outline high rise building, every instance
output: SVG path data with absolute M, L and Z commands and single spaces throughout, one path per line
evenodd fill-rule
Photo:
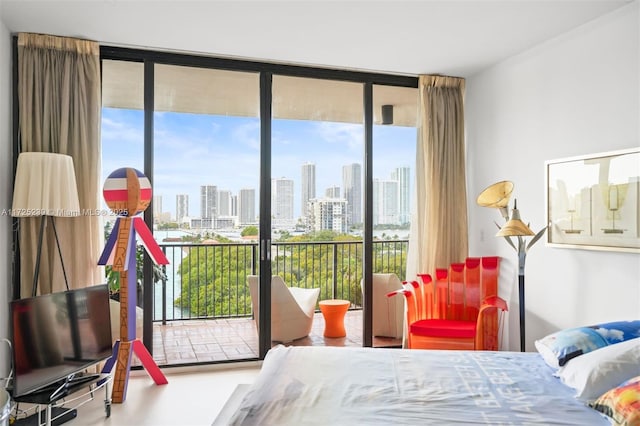
M 309 214 L 307 218 L 307 227 L 309 231 L 313 231 L 330 230 L 339 233 L 346 233 L 348 229 L 348 225 L 346 221 L 346 217 L 347 203 L 345 199 L 333 198 L 323 198 L 321 199 L 311 199 L 308 203 L 308 210 Z
M 398 224 L 408 224 L 410 221 L 410 217 L 411 213 L 410 208 L 411 192 L 410 171 L 409 167 L 403 166 L 405 167 L 399 167 L 394 170 L 391 175 L 391 179 L 398 182 L 398 195 L 397 206 Z
M 271 197 L 272 221 L 275 226 L 292 226 L 294 223 L 294 180 L 282 177 L 284 178 L 276 178 L 272 179 Z
M 176 197 L 176 223 L 181 224 L 184 218 L 189 216 L 189 198 L 188 194 L 177 194 Z
M 338 186 L 331 186 L 325 190 L 325 197 L 328 198 L 340 198 L 340 187 Z
M 231 209 L 232 211 L 231 199 L 232 195 L 230 190 L 218 190 L 218 216 L 232 216 Z
M 200 215 L 202 219 L 209 219 L 216 218 L 218 214 L 218 206 L 217 187 L 214 185 L 204 185 L 200 187 Z
M 249 188 L 239 189 L 238 202 L 238 211 L 239 221 L 240 225 L 254 224 L 256 223 L 255 194 L 255 189 Z
M 162 209 L 162 196 L 160 195 L 154 195 L 153 198 L 153 212 L 154 220 L 157 221 L 162 215 L 163 210 Z
M 308 215 L 306 210 L 308 201 L 316 197 L 316 182 L 315 163 L 306 163 L 302 165 L 301 172 L 301 209 L 300 216 L 304 218 Z
M 344 197 L 347 202 L 347 221 L 349 225 L 362 223 L 362 190 L 361 165 L 357 163 L 343 166 L 342 173 L 342 185 L 344 193 Z
M 231 203 L 230 215 L 233 216 L 237 216 L 239 215 L 238 210 L 238 195 L 234 195 L 232 194 L 230 199 Z
M 388 224 L 398 224 L 398 181 L 394 180 L 386 180 L 374 179 L 373 184 L 373 194 L 372 207 L 373 225 Z

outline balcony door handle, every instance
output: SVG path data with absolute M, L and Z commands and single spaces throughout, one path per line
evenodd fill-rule
M 260 257 L 261 261 L 270 260 L 271 256 L 270 257 L 271 251 L 271 241 L 272 240 L 269 239 L 265 240 L 261 240 L 261 253 Z
M 268 239 L 266 241 L 266 260 L 269 261 L 271 260 L 271 241 L 272 240 Z

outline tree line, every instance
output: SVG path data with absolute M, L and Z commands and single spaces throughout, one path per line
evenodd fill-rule
M 246 280 L 247 275 L 257 273 L 258 251 L 257 244 L 234 243 L 225 237 L 216 235 L 215 239 L 219 244 L 186 246 L 187 254 L 182 260 L 177 272 L 181 282 L 181 295 L 174 301 L 177 307 L 188 310 L 192 317 L 230 317 L 251 315 L 251 301 Z M 284 281 L 291 287 L 320 288 L 320 300 L 334 298 L 347 299 L 356 307 L 362 305 L 362 296 L 360 284 L 362 277 L 362 238 L 328 231 L 321 231 L 297 236 L 283 235 L 272 246 L 272 272 L 283 277 Z M 404 280 L 407 244 L 403 242 L 379 240 L 373 243 L 373 272 L 393 272 Z

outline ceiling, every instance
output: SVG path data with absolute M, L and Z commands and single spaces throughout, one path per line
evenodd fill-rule
M 126 46 L 276 62 L 411 75 L 435 73 L 465 77 L 572 29 L 635 0 L 485 0 L 337 1 L 333 0 L 315 1 L 222 1 L 90 0 L 84 1 L 26 0 L 0 0 L 0 18 L 10 32 L 34 32 L 91 39 L 109 45 Z

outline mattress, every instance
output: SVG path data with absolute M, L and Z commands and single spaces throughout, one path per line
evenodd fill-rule
M 261 371 L 230 420 L 230 425 L 413 425 L 418 424 L 451 425 L 455 424 L 474 425 L 610 425 L 605 417 L 574 398 L 574 391 L 561 383 L 537 353 L 408 350 L 371 348 L 295 347 L 277 346 L 268 352 Z

